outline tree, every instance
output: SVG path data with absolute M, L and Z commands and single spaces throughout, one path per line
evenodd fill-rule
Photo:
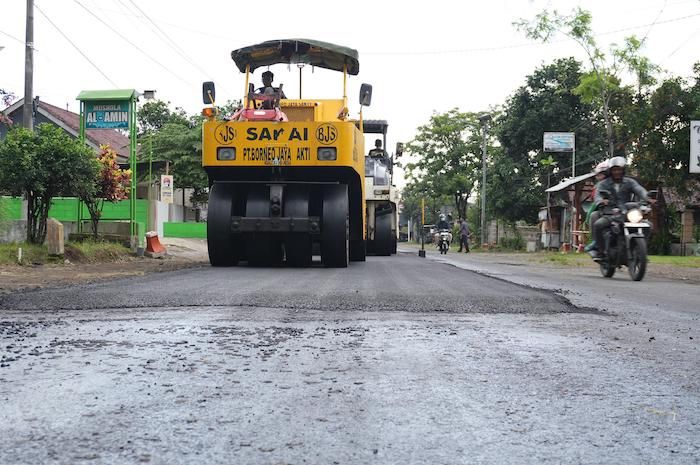
M 533 21 L 521 20 L 515 23 L 516 27 L 524 32 L 529 38 L 547 42 L 558 32 L 575 41 L 586 52 L 591 71 L 582 75 L 576 93 L 581 96 L 584 102 L 597 104 L 601 109 L 605 127 L 609 158 L 615 155 L 614 129 L 613 124 L 614 117 L 611 111 L 611 103 L 614 97 L 622 88 L 620 84 L 620 73 L 625 70 L 631 71 L 636 75 L 640 92 L 642 87 L 653 83 L 653 74 L 658 68 L 640 54 L 643 43 L 634 36 L 627 37 L 621 47 L 612 43 L 607 56 L 598 45 L 593 34 L 591 13 L 578 7 L 569 15 L 562 15 L 555 10 L 550 12 L 546 10 L 537 15 Z
M 543 133 L 549 131 L 572 131 L 576 133 L 577 156 L 577 173 L 583 167 L 588 168 L 605 155 L 605 141 L 600 130 L 599 122 L 591 117 L 595 110 L 593 105 L 585 102 L 576 91 L 582 75 L 581 64 L 573 58 L 556 60 L 535 70 L 506 102 L 499 117 L 495 120 L 492 131 L 498 139 L 501 151 L 489 151 L 490 166 L 487 182 L 487 206 L 494 216 L 512 223 L 519 220 L 535 223 L 540 206 L 545 202 L 545 189 L 558 178 L 571 174 L 572 157 L 570 153 L 543 154 Z M 541 160 L 549 160 L 545 165 Z
M 208 194 L 208 178 L 201 164 L 202 150 L 201 136 L 202 132 L 202 123 L 200 118 L 194 116 L 185 124 L 175 122 L 167 123 L 157 132 L 151 136 L 155 158 L 159 160 L 165 160 L 170 162 L 170 169 L 175 178 L 175 182 L 178 187 L 194 189 L 190 200 L 195 204 L 206 201 Z
M 105 201 L 113 203 L 129 198 L 129 191 L 131 176 L 131 171 L 120 169 L 117 163 L 117 154 L 111 147 L 104 145 L 100 147 L 101 152 L 97 158 L 99 170 L 96 176 L 94 184 L 85 186 L 86 190 L 78 193 L 80 200 L 85 203 L 90 215 L 93 237 L 97 240 L 98 230 L 98 226 Z
M 149 100 L 138 109 L 137 117 L 139 132 L 139 136 L 155 133 L 161 129 L 165 124 L 170 123 L 188 124 L 189 119 L 185 111 L 181 108 L 177 107 L 174 111 L 169 108 L 170 102 L 166 102 L 161 100 Z
M 420 234 L 422 215 L 422 203 L 425 202 L 425 224 L 433 224 L 437 223 L 440 208 L 452 201 L 449 196 L 437 195 L 429 190 L 426 185 L 418 181 L 414 180 L 404 188 L 401 193 L 402 214 L 411 220 L 414 230 L 412 235 L 417 239 L 416 233 Z
M 644 183 L 654 186 L 660 184 L 677 189 L 680 193 L 686 193 L 688 179 L 699 179 L 700 176 L 689 173 L 690 121 L 700 119 L 700 61 L 694 65 L 694 84 L 689 84 L 684 78 L 672 77 L 663 81 L 651 94 L 648 103 L 649 111 L 645 113 L 646 118 L 640 124 L 642 128 L 640 140 L 633 162 L 639 176 Z
M 38 126 L 35 133 L 24 128 L 14 128 L 9 131 L 6 137 L 0 144 L 0 190 L 4 190 L 15 196 L 24 195 L 27 201 L 27 237 L 29 242 L 39 244 L 44 242 L 46 234 L 46 222 L 52 198 L 59 195 L 72 195 L 90 190 L 98 170 L 98 166 L 93 151 L 76 139 L 71 138 L 60 128 L 46 123 Z
M 432 115 L 429 123 L 418 128 L 418 134 L 406 147 L 406 152 L 417 155 L 418 161 L 406 165 L 408 177 L 411 181 L 420 183 L 423 190 L 432 193 L 433 197 L 447 196 L 452 199 L 459 218 L 466 218 L 467 201 L 479 179 L 481 158 L 481 144 L 480 125 L 477 113 L 465 113 L 453 109 L 445 113 Z

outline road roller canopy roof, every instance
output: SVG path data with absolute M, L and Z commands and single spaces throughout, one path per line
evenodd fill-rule
M 292 64 L 301 63 L 342 72 L 346 64 L 349 75 L 357 75 L 359 71 L 359 57 L 357 51 L 350 48 L 316 40 L 302 39 L 286 39 L 284 40 L 273 40 L 245 47 L 232 51 L 231 56 L 240 71 L 245 72 L 248 64 L 251 72 L 260 67 L 283 63 Z

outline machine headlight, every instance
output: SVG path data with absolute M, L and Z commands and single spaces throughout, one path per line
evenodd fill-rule
M 217 159 L 220 160 L 235 160 L 236 158 L 236 151 L 234 147 L 218 147 L 217 150 Z
M 628 221 L 633 223 L 637 223 L 641 222 L 643 218 L 643 214 L 642 213 L 639 209 L 632 209 L 627 213 L 627 217 Z
M 335 147 L 319 147 L 317 151 L 317 159 L 320 161 L 335 161 L 337 158 L 337 152 Z

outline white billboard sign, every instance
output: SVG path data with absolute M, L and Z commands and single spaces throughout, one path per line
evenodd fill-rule
M 690 150 L 689 173 L 700 173 L 700 121 L 696 120 L 697 121 L 691 121 L 690 128 Z
M 567 132 L 545 132 L 543 139 L 543 150 L 546 152 L 571 152 L 575 150 L 575 133 Z
M 160 192 L 161 202 L 172 204 L 173 202 L 173 192 L 174 188 L 173 183 L 173 175 L 161 175 L 161 186 Z

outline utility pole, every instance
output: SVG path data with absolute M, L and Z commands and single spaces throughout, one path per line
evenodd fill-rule
M 23 126 L 28 129 L 33 130 L 33 60 L 34 38 L 33 24 L 34 14 L 34 0 L 27 0 L 26 15 L 26 29 L 25 52 L 25 80 L 24 91 L 23 114 Z
M 482 172 L 481 195 L 481 239 L 482 245 L 487 244 L 486 217 L 486 183 L 487 165 L 486 161 L 487 157 L 486 147 L 487 141 L 487 135 L 488 125 L 491 119 L 490 114 L 482 114 L 479 119 L 483 129 L 482 154 Z

